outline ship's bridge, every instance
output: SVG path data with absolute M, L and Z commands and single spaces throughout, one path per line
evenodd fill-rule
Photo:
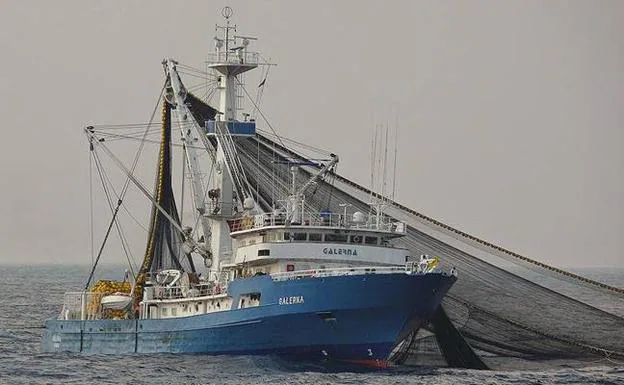
M 296 223 L 287 223 L 285 214 L 279 212 L 245 217 L 229 221 L 232 238 L 235 242 L 234 264 L 245 264 L 250 266 L 271 265 L 269 273 L 289 270 L 289 266 L 297 269 L 324 266 L 337 267 L 359 265 L 394 265 L 401 266 L 405 264 L 410 253 L 407 249 L 394 247 L 389 240 L 405 235 L 404 223 L 391 221 L 387 218 L 379 217 L 370 222 L 364 221 L 356 216 L 355 221 L 344 215 L 325 212 L 308 214 Z

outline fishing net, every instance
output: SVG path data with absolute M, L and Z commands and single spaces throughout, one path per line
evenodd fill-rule
M 152 209 L 146 254 L 141 271 L 142 276 L 148 272 L 153 273 L 165 269 L 175 269 L 190 272 L 196 272 L 190 255 L 185 253 L 182 246 L 184 242 L 183 236 L 179 230 L 173 226 L 167 217 L 154 205 Z M 171 105 L 163 100 L 162 115 L 162 135 L 159 154 L 157 175 L 154 190 L 154 197 L 159 206 L 170 215 L 179 226 L 180 222 L 172 187 L 171 172 Z
M 608 286 L 537 262 L 471 236 L 393 202 L 389 202 L 384 210 L 386 214 L 407 225 L 407 236 L 396 240 L 395 245 L 409 249 L 414 257 L 423 254 L 440 255 L 446 268 L 455 267 L 459 272 L 459 279 L 443 302 L 443 313 L 437 315 L 429 328 L 436 336 L 420 337 L 416 330 L 397 355 L 402 363 L 418 359 L 420 345 L 435 343 L 438 351 L 450 365 L 479 368 L 481 359 L 488 365 L 498 365 L 501 357 L 543 362 L 560 359 L 585 361 L 604 358 L 624 360 L 624 295 L 621 289 Z M 292 176 L 289 165 L 296 161 L 301 165 L 296 175 L 297 184 L 304 183 L 318 167 L 304 157 L 265 136 L 234 138 L 250 184 L 256 189 L 257 200 L 267 206 L 288 195 Z M 308 189 L 305 194 L 308 209 L 315 212 L 328 211 L 342 213 L 344 203 L 350 205 L 349 211 L 370 212 L 370 191 L 338 175 L 331 175 Z M 451 322 L 444 322 L 447 315 Z
M 624 289 L 612 287 L 530 259 L 465 233 L 392 201 L 387 201 L 384 210 L 385 214 L 407 225 L 407 235 L 395 241 L 396 246 L 408 248 L 413 256 L 425 254 L 442 256 L 444 269 L 457 268 L 460 277 L 443 301 L 443 305 L 424 330 L 414 330 L 397 347 L 393 358 L 400 363 L 425 363 L 443 360 L 450 366 L 475 368 L 496 367 L 525 367 L 528 362 L 544 364 L 562 362 L 566 365 L 604 360 L 624 360 Z M 306 153 L 310 147 L 293 141 L 288 142 L 294 149 L 285 147 L 286 138 L 258 134 L 252 137 L 233 137 L 237 152 L 256 201 L 264 211 L 270 211 L 290 194 L 293 175 L 290 166 L 299 165 L 295 175 L 296 185 L 303 185 L 319 167 Z M 370 203 L 375 193 L 337 174 L 331 174 L 305 190 L 306 209 L 312 212 L 330 211 L 341 214 L 346 204 L 351 212 L 372 213 Z M 194 100 L 197 109 L 203 102 Z

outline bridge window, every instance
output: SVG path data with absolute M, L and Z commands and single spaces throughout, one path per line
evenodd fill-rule
M 308 236 L 310 237 L 308 238 L 310 242 L 321 242 L 322 240 L 322 234 L 314 233 L 310 233 Z
M 366 236 L 365 239 L 365 244 L 372 245 L 376 245 L 378 243 L 378 239 L 379 238 L 375 237 Z
M 342 243 L 346 243 L 348 238 L 346 234 L 339 234 L 327 233 L 329 234 L 325 234 L 325 241 L 327 242 Z
M 296 241 L 306 241 L 307 237 L 307 233 L 294 233 L 292 239 Z
M 268 249 L 261 249 L 259 250 L 258 251 L 258 256 L 269 256 L 270 254 L 270 250 Z

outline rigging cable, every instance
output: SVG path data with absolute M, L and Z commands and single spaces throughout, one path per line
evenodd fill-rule
M 193 211 L 195 217 L 194 219 L 195 221 L 192 227 L 193 231 L 190 236 L 195 236 L 199 228 L 199 223 L 201 219 L 201 215 L 199 211 L 200 207 L 196 207 L 195 199 L 192 200 L 195 211 Z M 193 123 L 188 121 L 183 123 L 176 119 L 176 122 L 180 131 L 184 131 L 188 129 L 189 125 L 194 129 Z M 171 144 L 171 146 L 178 147 L 178 146 L 183 148 L 185 153 L 187 148 L 192 148 L 202 150 L 206 149 L 203 145 L 202 147 L 196 146 L 191 146 L 184 142 L 181 144 Z M 201 206 L 204 207 L 207 201 L 208 193 L 209 189 L 205 187 L 202 199 Z M 215 162 L 210 162 L 212 166 L 208 175 L 207 179 L 211 180 L 214 169 Z M 186 165 L 189 159 L 188 156 L 184 155 L 182 162 Z M 204 234 L 206 239 L 210 234 Z M 180 218 L 180 224 L 182 221 Z
M 110 235 L 113 225 L 117 224 L 118 231 L 120 231 L 117 220 L 117 216 L 119 209 L 121 206 L 121 200 L 119 200 L 117 205 L 113 210 L 113 206 L 107 186 L 106 179 L 102 172 L 100 162 L 91 143 L 91 152 L 94 157 L 97 170 L 100 177 L 105 195 L 110 208 L 113 214 L 97 256 L 94 263 L 84 288 L 85 292 L 88 288 L 94 275 L 96 267 L 100 259 L 107 241 Z M 122 240 L 122 246 L 126 252 L 126 249 L 124 245 L 123 238 L 120 233 Z M 91 142 L 94 138 L 90 136 Z
M 135 170 L 141 153 L 145 143 L 142 140 L 136 154 L 129 174 L 127 177 L 119 197 L 116 208 L 113 211 L 113 215 L 97 257 L 93 265 L 88 279 L 85 288 L 86 291 L 92 279 L 96 268 L 113 225 L 113 223 L 116 223 L 116 219 L 119 209 L 123 202 L 123 198 L 129 187 L 131 177 Z M 147 127 L 144 133 L 144 137 L 146 137 L 155 115 L 165 90 L 167 83 L 166 79 L 162 87 Z M 93 149 L 93 133 L 90 132 L 90 149 Z M 90 131 L 88 127 L 86 131 Z M 96 162 L 98 159 L 96 155 Z M 91 152 L 95 155 L 94 151 Z
M 133 175 L 138 163 L 138 161 L 144 146 L 144 142 L 142 140 L 136 154 L 131 168 L 130 169 L 130 174 L 126 179 L 125 183 L 120 195 L 123 199 L 131 181 L 130 176 Z M 149 131 L 149 126 L 151 126 L 155 115 L 158 109 L 158 107 L 163 96 L 167 83 L 166 79 L 162 87 L 155 106 L 149 121 L 148 126 L 145 131 L 143 136 L 146 137 Z
M 188 71 L 194 72 L 203 75 L 207 77 L 210 76 L 214 78 L 218 77 L 217 76 L 207 71 L 193 67 L 192 66 L 180 63 L 177 63 L 176 66 L 178 68 L 182 68 L 182 71 Z M 181 71 L 177 71 L 180 72 L 182 72 Z
M 93 200 L 93 176 L 92 178 L 93 170 L 93 158 L 91 154 L 93 147 L 92 143 L 90 143 L 89 161 L 89 199 L 90 211 L 89 215 L 90 227 L 90 239 L 91 259 L 91 263 L 93 266 L 95 256 L 94 251 L 94 210 L 93 205 L 94 207 Z
M 186 150 L 185 143 L 182 143 L 182 150 L 181 148 L 182 156 L 182 162 L 181 160 L 182 168 L 181 185 L 181 189 L 180 214 L 180 223 L 183 223 L 184 209 L 185 188 L 186 166 Z
M 252 98 L 247 90 L 241 81 L 235 75 L 235 78 L 238 84 L 243 90 L 247 97 L 257 110 L 258 112 L 264 120 L 275 136 L 279 141 L 282 146 L 282 147 L 286 147 L 282 141 L 281 136 L 279 136 L 274 128 L 266 117 L 262 111 Z
M 97 153 L 94 150 L 93 154 L 96 161 L 96 165 L 98 169 L 98 174 L 100 175 L 111 212 L 113 212 L 113 201 L 109 191 L 106 187 L 108 184 L 113 193 L 119 201 L 121 199 L 115 190 L 113 184 L 108 177 L 106 173 L 103 172 L 102 164 Z M 124 233 L 118 218 L 115 218 L 115 225 L 127 260 L 132 273 L 134 273 L 132 262 L 134 259 L 130 250 L 130 248 L 126 238 L 125 239 Z M 124 207 L 123 203 L 120 207 Z
M 321 148 L 312 146 L 308 144 L 291 139 L 286 137 L 281 138 L 284 142 L 291 143 L 298 146 L 302 149 L 306 149 L 310 151 L 325 155 L 330 155 L 332 151 L 328 151 Z M 269 132 L 261 129 L 257 129 L 258 132 L 265 134 L 270 134 L 265 136 L 267 136 L 267 137 L 271 135 Z M 278 138 L 280 137 L 274 135 L 272 135 Z
M 259 108 L 264 91 L 264 87 L 266 83 L 271 65 L 267 62 L 269 61 L 262 59 L 265 61 L 266 67 L 266 71 L 264 74 L 263 79 L 260 83 L 256 94 L 256 108 L 255 106 L 251 113 L 253 115 Z

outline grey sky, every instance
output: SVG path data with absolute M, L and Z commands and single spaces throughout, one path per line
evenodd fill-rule
M 624 2 L 618 1 L 369 1 L 230 1 L 240 32 L 260 37 L 257 48 L 279 65 L 271 70 L 263 101 L 264 111 L 281 134 L 341 154 L 340 173 L 367 185 L 369 178 L 370 129 L 399 115 L 398 201 L 435 218 L 527 256 L 558 266 L 624 266 L 624 156 L 621 148 L 624 141 Z M 225 3 L 202 1 L 5 1 L 0 2 L 0 105 L 3 139 L 0 143 L 0 158 L 3 192 L 0 201 L 0 263 L 88 262 L 88 152 L 82 128 L 88 125 L 147 122 L 163 81 L 161 59 L 167 55 L 199 68 L 213 47 L 214 26 Z

